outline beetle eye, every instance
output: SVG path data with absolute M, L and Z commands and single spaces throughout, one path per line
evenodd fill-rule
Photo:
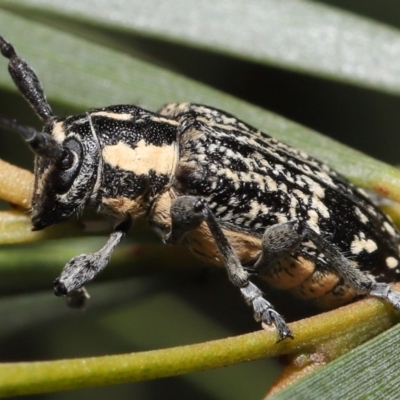
M 62 155 L 62 156 L 59 162 L 59 168 L 62 170 L 67 170 L 71 168 L 74 162 L 74 156 L 73 152 L 68 149 L 64 149 Z

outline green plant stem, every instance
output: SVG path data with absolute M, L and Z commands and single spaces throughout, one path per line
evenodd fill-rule
M 331 345 L 332 341 L 340 340 L 344 347 L 352 348 L 362 343 L 393 325 L 396 321 L 391 310 L 380 301 L 375 299 L 368 299 L 337 310 L 291 324 L 295 339 L 288 339 L 276 344 L 277 334 L 274 328 L 240 336 L 198 344 L 167 349 L 102 357 L 37 362 L 5 363 L 0 366 L 0 396 L 4 397 L 9 396 L 75 389 L 117 384 L 177 375 L 203 370 L 207 370 L 262 358 L 292 353 L 319 351 L 324 348 L 323 343 L 330 343 L 327 350 L 331 359 L 335 357 L 330 353 L 335 346 Z

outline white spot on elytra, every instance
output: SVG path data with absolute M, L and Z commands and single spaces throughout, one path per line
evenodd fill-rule
M 269 213 L 269 209 L 266 205 L 262 204 L 264 205 L 261 205 L 261 207 L 260 211 L 263 215 L 267 215 Z
M 329 210 L 328 209 L 325 205 L 318 197 L 314 196 L 313 196 L 311 200 L 312 206 L 323 218 L 329 218 L 330 216 Z
M 298 201 L 295 196 L 291 196 L 291 201 L 289 211 L 290 216 L 293 218 L 295 218 L 297 215 L 297 213 L 296 209 L 298 205 Z
M 260 204 L 256 201 L 252 201 L 250 204 L 250 210 L 248 214 L 247 213 L 248 219 L 253 220 L 256 218 L 260 211 Z
M 266 176 L 265 178 L 268 190 L 271 191 L 277 191 L 277 185 L 275 181 L 269 176 Z
M 249 173 L 244 172 L 240 172 L 239 175 L 241 182 L 251 182 L 249 183 L 253 182 L 253 178 L 251 174 Z
M 317 197 L 321 199 L 324 198 L 325 194 L 325 189 L 318 183 L 314 181 L 314 180 L 307 176 L 304 176 L 303 179 L 305 181 L 308 186 L 310 191 Z
M 287 169 L 282 165 L 280 164 L 275 164 L 274 171 L 275 171 L 279 174 L 285 173 L 283 172 Z
M 334 186 L 334 183 L 330 176 L 326 173 L 322 171 L 316 171 L 315 173 L 317 177 L 321 179 L 324 182 L 331 186 Z
M 225 177 L 225 178 L 233 180 L 235 182 L 239 182 L 239 176 L 235 172 L 228 168 L 224 169 L 220 169 L 218 170 L 216 175 L 219 176 Z
M 309 217 L 309 220 L 306 221 L 306 224 L 313 230 L 317 233 L 319 234 L 320 232 L 319 223 L 318 225 L 319 219 L 319 217 L 316 211 L 311 209 L 307 211 L 307 213 Z
M 397 267 L 399 263 L 398 260 L 393 257 L 387 257 L 386 260 L 386 264 L 388 268 L 393 269 Z
M 308 203 L 308 199 L 309 197 L 303 192 L 297 189 L 293 190 L 292 193 L 298 197 L 298 198 L 302 200 L 305 205 L 309 204 Z
M 258 184 L 260 190 L 263 192 L 265 191 L 265 184 L 264 177 L 258 174 L 255 174 L 253 180 L 254 181 Z
M 299 177 L 301 176 L 297 176 L 296 179 L 296 184 L 301 187 L 305 187 L 306 185 L 306 183 Z
M 276 213 L 275 215 L 277 219 L 278 223 L 284 223 L 288 221 L 288 219 L 286 215 L 282 213 Z
M 373 240 L 365 238 L 365 234 L 362 232 L 360 232 L 359 236 L 355 235 L 350 247 L 351 252 L 354 254 L 358 254 L 363 251 L 368 251 L 366 252 L 371 253 L 377 250 L 377 244 Z
M 361 222 L 365 224 L 366 223 L 369 221 L 368 217 L 363 213 L 362 212 L 359 208 L 355 206 L 354 209 L 355 213 Z
M 357 191 L 364 197 L 369 199 L 370 198 L 367 192 L 364 190 L 360 188 L 357 188 Z
M 278 187 L 279 190 L 285 193 L 288 191 L 287 188 L 287 187 L 284 183 L 280 183 Z
M 394 236 L 396 235 L 396 231 L 395 230 L 388 222 L 384 222 L 384 224 L 383 225 L 386 230 L 390 235 Z

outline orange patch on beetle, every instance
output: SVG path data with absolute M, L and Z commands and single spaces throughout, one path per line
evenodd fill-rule
M 339 276 L 336 274 L 331 272 L 327 273 L 322 273 L 319 271 L 315 271 L 309 278 L 305 280 L 302 284 L 295 288 L 291 289 L 291 292 L 296 296 L 300 298 L 307 299 L 313 299 L 318 298 L 323 296 L 330 291 L 336 286 L 339 281 Z
M 103 198 L 102 203 L 105 208 L 104 212 L 109 213 L 107 214 L 118 216 L 123 215 L 123 216 L 131 214 L 132 218 L 136 218 L 144 214 L 143 201 L 141 197 L 134 199 L 127 198 L 127 197 L 120 196 L 113 198 Z
M 268 282 L 272 286 L 279 289 L 286 290 L 299 286 L 313 274 L 315 270 L 315 263 L 302 257 L 295 258 L 287 257 L 266 268 L 265 273 L 261 273 L 262 278 Z
M 194 254 L 199 257 L 218 266 L 224 266 L 224 261 L 222 256 L 219 251 L 214 239 L 211 234 L 206 223 L 204 222 L 197 229 L 188 233 L 185 239 L 185 243 Z M 234 231 L 222 228 L 222 230 L 241 262 L 244 264 L 255 262 L 259 258 L 261 250 L 261 239 L 245 233 Z
M 206 223 L 207 222 L 203 222 L 200 227 L 187 233 L 183 241 L 190 251 L 198 257 L 217 266 L 224 266 L 224 261 L 220 253 L 213 237 Z M 251 235 L 222 228 L 222 230 L 242 263 L 246 263 L 255 262 L 259 257 L 261 250 L 261 239 Z M 148 217 L 150 222 L 158 234 L 162 237 L 170 231 L 171 227 L 171 218 L 170 211 L 173 200 L 177 197 L 171 190 L 164 193 L 155 201 Z
M 325 310 L 329 310 L 334 309 L 347 304 L 354 300 L 358 294 L 356 290 L 346 285 L 337 285 L 333 289 L 317 299 L 315 299 L 315 304 L 320 308 Z
M 151 209 L 148 217 L 149 223 L 153 226 L 155 230 L 160 236 L 162 238 L 170 231 L 171 227 L 171 216 L 170 211 L 173 200 L 176 198 L 175 194 L 170 190 L 160 195 L 155 201 Z

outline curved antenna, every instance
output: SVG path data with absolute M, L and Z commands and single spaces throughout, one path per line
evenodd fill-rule
M 0 51 L 3 56 L 9 59 L 8 70 L 15 84 L 23 96 L 30 105 L 41 120 L 45 122 L 49 120 L 53 115 L 50 105 L 48 104 L 38 77 L 31 67 L 21 58 L 17 54 L 13 46 L 2 37 L 0 35 Z
M 23 125 L 14 120 L 6 118 L 0 116 L 0 126 L 5 129 L 19 133 L 35 154 L 41 157 L 51 159 L 56 161 L 61 159 L 63 148 L 52 136 L 46 133 L 38 131 L 31 127 Z

